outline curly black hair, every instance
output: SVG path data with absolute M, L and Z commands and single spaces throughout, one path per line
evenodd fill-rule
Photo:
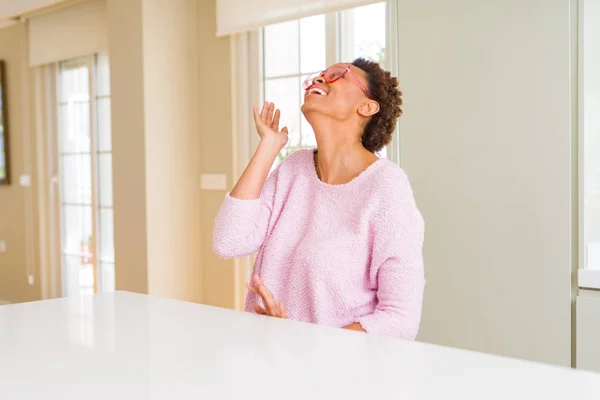
M 357 58 L 351 64 L 366 72 L 368 84 L 367 88 L 373 100 L 378 101 L 380 108 L 379 112 L 373 115 L 366 125 L 362 137 L 362 143 L 365 148 L 373 153 L 379 151 L 391 141 L 397 120 L 402 114 L 401 106 L 402 104 L 402 93 L 398 88 L 398 81 L 396 77 L 391 76 L 390 72 L 383 69 L 379 63 L 361 58 Z

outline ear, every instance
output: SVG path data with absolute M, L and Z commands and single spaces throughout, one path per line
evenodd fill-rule
M 358 113 L 361 115 L 366 117 L 370 117 L 375 114 L 378 113 L 380 108 L 379 103 L 373 100 L 368 100 L 360 105 L 358 109 Z

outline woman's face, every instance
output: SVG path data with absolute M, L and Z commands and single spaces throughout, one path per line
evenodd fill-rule
M 367 117 L 378 111 L 378 104 L 369 98 L 367 76 L 365 72 L 351 64 L 339 63 L 331 66 L 321 73 L 307 79 L 303 86 L 305 90 L 302 111 L 309 121 L 311 114 L 318 114 L 325 115 L 338 120 L 345 120 L 358 113 Z

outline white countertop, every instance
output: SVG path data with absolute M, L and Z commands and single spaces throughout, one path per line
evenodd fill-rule
M 116 292 L 93 296 L 0 306 L 0 399 L 12 400 L 99 399 L 127 400 L 142 399 L 399 399 L 439 400 L 600 399 L 600 375 L 419 343 L 382 338 L 360 333 L 264 317 L 188 303 L 123 292 Z

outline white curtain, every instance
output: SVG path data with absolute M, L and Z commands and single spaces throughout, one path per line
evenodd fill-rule
M 383 0 L 216 0 L 217 36 L 222 36 L 254 30 L 263 26 L 313 15 L 333 12 L 379 2 Z

